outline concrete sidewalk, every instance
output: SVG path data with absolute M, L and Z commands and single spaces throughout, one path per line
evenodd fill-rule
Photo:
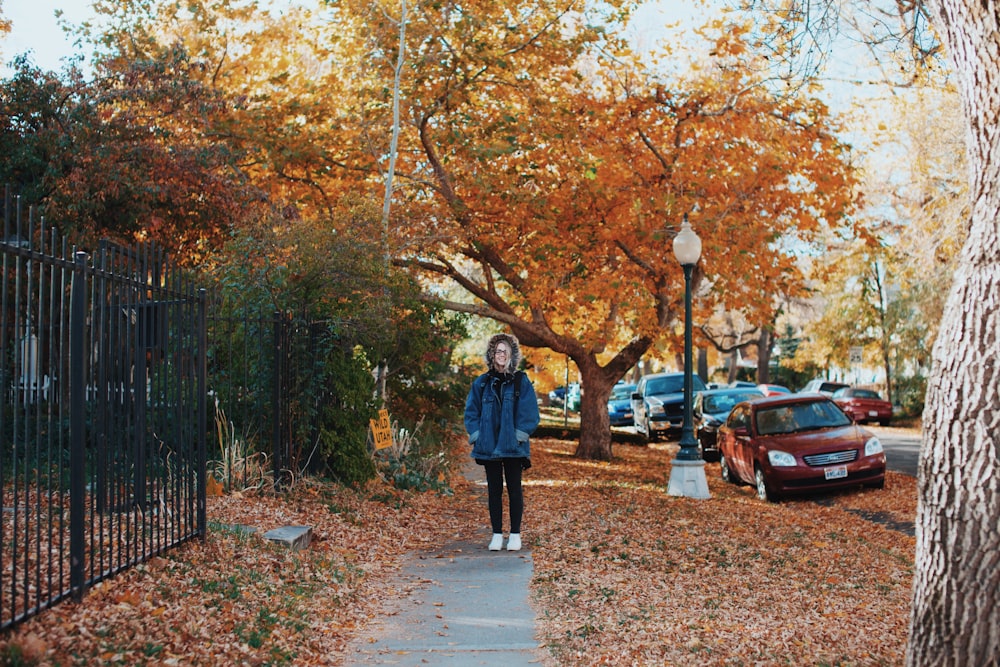
M 467 541 L 453 542 L 439 550 L 410 555 L 404 563 L 400 575 L 403 583 L 416 584 L 409 596 L 398 600 L 379 623 L 356 641 L 347 657 L 347 665 L 396 665 L 407 667 L 421 665 L 462 666 L 483 665 L 501 667 L 542 664 L 544 652 L 535 638 L 535 614 L 529 603 L 529 585 L 533 571 L 533 562 L 527 545 L 519 552 L 491 552 L 486 548 L 489 540 L 485 485 L 481 468 L 471 461 L 464 474 L 479 485 L 485 526 Z

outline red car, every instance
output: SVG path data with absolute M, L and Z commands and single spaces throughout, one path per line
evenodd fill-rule
M 791 494 L 848 487 L 861 484 L 876 488 L 884 487 L 886 460 L 881 443 L 872 433 L 854 423 L 830 398 L 820 394 L 794 394 L 758 399 L 736 405 L 718 433 L 722 479 L 737 484 L 744 483 L 756 486 L 758 498 L 772 502 Z
M 758 384 L 757 387 L 765 396 L 770 396 L 788 394 L 792 393 L 790 389 L 784 386 L 775 384 Z
M 881 426 L 888 426 L 892 417 L 892 403 L 882 399 L 877 392 L 867 389 L 849 387 L 836 390 L 832 396 L 835 403 L 858 423 L 865 423 L 877 421 Z

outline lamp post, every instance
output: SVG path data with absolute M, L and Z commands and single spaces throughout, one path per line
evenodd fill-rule
M 684 387 L 684 409 L 680 448 L 672 463 L 668 487 L 668 494 L 696 498 L 710 498 L 704 470 L 704 461 L 699 454 L 697 441 L 694 437 L 692 419 L 693 384 L 692 377 L 692 304 L 691 281 L 694 268 L 700 258 L 701 250 L 701 240 L 692 229 L 685 213 L 680 232 L 674 237 L 673 246 L 674 253 L 684 272 L 685 286 Z

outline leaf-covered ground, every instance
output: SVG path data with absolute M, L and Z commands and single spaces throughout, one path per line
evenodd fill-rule
M 664 492 L 673 446 L 616 447 L 617 461 L 608 464 L 574 460 L 571 442 L 544 441 L 533 448 L 540 470 L 531 469 L 528 527 L 535 566 L 534 596 L 542 637 L 558 665 L 894 665 L 902 663 L 907 632 L 915 538 L 897 529 L 913 522 L 916 504 L 915 479 L 891 472 L 884 490 L 856 490 L 823 496 L 821 505 L 812 498 L 770 505 L 759 501 L 750 487 L 729 485 L 720 480 L 718 464 L 705 465 L 711 499 L 672 498 Z
M 712 498 L 699 501 L 665 494 L 673 447 L 616 445 L 612 464 L 573 459 L 574 442 L 540 439 L 533 443 L 533 467 L 527 474 L 524 537 L 535 563 L 532 597 L 539 620 L 538 631 L 552 665 L 893 665 L 902 663 L 908 624 L 914 548 L 915 479 L 891 472 L 885 490 L 858 490 L 772 505 L 759 502 L 750 488 L 727 485 L 719 479 L 718 464 L 705 465 Z M 22 650 L 31 665 L 340 665 L 347 647 L 390 598 L 406 594 L 395 575 L 404 554 L 469 537 L 487 521 L 481 498 L 461 476 L 455 477 L 453 496 L 400 492 L 378 481 L 359 491 L 302 482 L 288 496 L 234 495 L 209 499 L 209 536 L 171 551 L 90 590 L 81 604 L 62 603 L 1 638 L 6 656 Z M 285 525 L 311 525 L 312 546 L 298 553 L 263 541 L 258 533 Z

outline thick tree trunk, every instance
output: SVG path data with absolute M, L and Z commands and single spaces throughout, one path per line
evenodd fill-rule
M 972 174 L 970 231 L 937 338 L 924 418 L 924 441 L 919 470 L 919 508 L 917 520 L 917 556 L 907 665 L 996 665 L 1000 654 L 1000 241 L 997 234 L 1000 217 L 1000 29 L 997 0 L 932 0 L 937 26 L 953 61 L 968 127 L 968 145 Z
M 580 440 L 575 453 L 576 457 L 595 460 L 610 461 L 613 457 L 610 424 L 607 405 L 611 390 L 618 378 L 596 364 L 578 363 L 581 375 L 581 394 L 580 417 L 581 421 Z
M 612 455 L 610 422 L 607 407 L 607 402 L 610 395 L 610 387 L 596 391 L 588 387 L 581 396 L 581 422 L 580 441 L 575 453 L 575 457 L 605 461 L 611 461 Z M 585 382 L 581 385 L 586 386 Z

